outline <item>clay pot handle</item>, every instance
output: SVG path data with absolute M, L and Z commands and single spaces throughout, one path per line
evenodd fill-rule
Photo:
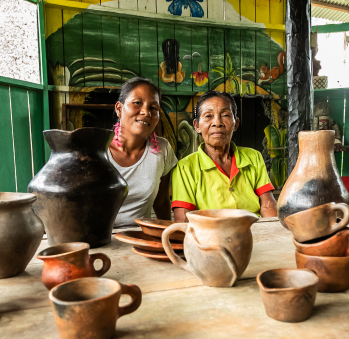
M 135 311 L 138 309 L 142 301 L 142 295 L 141 291 L 139 287 L 135 285 L 124 285 L 120 283 L 122 290 L 122 294 L 126 294 L 130 296 L 132 300 L 131 301 L 130 303 L 124 306 L 119 306 L 119 317 L 126 315 Z
M 93 276 L 100 277 L 106 273 L 110 268 L 111 266 L 111 262 L 110 258 L 106 255 L 102 253 L 97 253 L 93 254 L 90 254 L 90 263 L 92 267 L 93 275 Z M 94 267 L 94 261 L 98 259 L 101 259 L 103 263 L 103 265 L 101 269 L 97 270 Z
M 172 263 L 182 268 L 191 272 L 187 262 L 180 258 L 174 251 L 172 247 L 169 239 L 170 235 L 176 231 L 181 231 L 185 233 L 186 233 L 188 223 L 176 223 L 166 228 L 166 229 L 162 234 L 162 244 L 167 255 L 170 259 Z
M 343 212 L 343 217 L 341 221 L 332 226 L 333 233 L 334 233 L 342 229 L 348 225 L 349 221 L 349 207 L 347 204 L 343 203 L 337 203 L 339 204 L 335 204 L 332 206 L 332 210 L 339 210 Z

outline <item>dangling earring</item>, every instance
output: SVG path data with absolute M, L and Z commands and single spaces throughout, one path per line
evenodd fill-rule
M 115 135 L 113 139 L 113 143 L 114 143 L 119 147 L 121 147 L 122 146 L 118 138 L 120 129 L 121 127 L 120 122 L 118 122 L 115 126 L 114 124 L 114 129 Z
M 157 141 L 155 132 L 154 130 L 151 134 L 151 141 L 153 145 L 152 146 L 152 153 L 155 153 L 160 152 L 160 147 L 159 149 L 158 141 Z

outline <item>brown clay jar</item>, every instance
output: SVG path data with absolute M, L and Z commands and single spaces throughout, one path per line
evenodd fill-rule
M 142 299 L 141 291 L 137 285 L 124 285 L 113 280 L 104 278 L 94 278 L 92 277 L 73 280 L 57 286 L 50 291 L 49 296 L 60 338 L 63 339 L 110 339 L 115 337 L 115 332 L 117 319 L 121 317 L 137 310 L 141 303 Z M 131 302 L 127 305 L 123 306 L 119 306 L 119 301 L 122 294 L 128 294 L 131 298 Z
M 110 258 L 106 255 L 102 253 L 89 254 L 89 244 L 75 242 L 77 243 L 65 243 L 50 247 L 40 252 L 37 256 L 37 258 L 43 260 L 44 264 L 42 274 L 42 281 L 46 288 L 50 290 L 57 285 L 70 280 L 85 277 L 100 277 L 110 269 L 111 263 Z M 103 263 L 101 270 L 96 270 L 93 265 L 95 260 L 101 259 Z
M 334 144 L 335 132 L 331 130 L 324 130 L 320 131 L 307 131 L 299 132 L 298 136 L 299 144 L 299 155 L 296 165 L 284 186 L 278 200 L 277 206 L 279 219 L 284 228 L 288 228 L 284 220 L 287 216 L 321 205 L 332 202 L 349 204 L 349 194 L 342 180 L 337 168 L 334 156 Z
M 297 250 L 302 253 L 307 255 L 314 256 L 321 256 L 340 257 L 349 256 L 349 227 L 332 235 L 328 236 L 305 242 L 299 242 L 293 238 L 293 242 Z

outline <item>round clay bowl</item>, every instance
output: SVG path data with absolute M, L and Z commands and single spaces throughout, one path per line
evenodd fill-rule
M 349 256 L 345 257 L 311 256 L 303 254 L 296 250 L 296 257 L 297 269 L 306 268 L 315 272 L 319 278 L 318 290 L 319 292 L 332 293 L 341 292 L 345 291 L 349 289 Z
M 349 229 L 347 228 L 343 230 L 336 233 L 332 235 L 302 243 L 293 238 L 293 242 L 298 251 L 304 254 L 312 256 L 321 256 L 340 257 L 349 256 Z
M 257 281 L 267 315 L 272 318 L 279 321 L 292 323 L 304 321 L 310 317 L 314 306 L 319 278 L 312 271 L 305 269 L 273 269 L 258 274 Z
M 140 225 L 140 226 L 145 234 L 155 237 L 161 238 L 164 230 L 171 225 L 175 223 L 176 222 L 172 221 L 157 219 L 142 218 L 140 219 L 136 219 L 135 222 Z M 170 240 L 184 241 L 185 233 L 183 232 L 178 231 L 173 233 L 172 233 L 170 237 Z
M 135 253 L 144 257 L 159 261 L 169 262 L 171 261 L 169 257 L 168 257 L 166 253 L 149 251 L 144 250 L 134 247 L 132 249 Z M 183 252 L 181 251 L 176 254 L 183 258 L 184 256 Z
M 126 231 L 118 233 L 114 235 L 117 240 L 134 245 L 134 247 L 144 250 L 148 251 L 159 252 L 165 252 L 162 243 L 161 239 L 145 234 L 140 231 Z M 183 242 L 172 241 L 171 244 L 174 250 L 183 250 Z

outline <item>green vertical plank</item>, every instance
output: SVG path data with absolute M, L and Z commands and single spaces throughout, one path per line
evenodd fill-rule
M 122 73 L 123 81 L 140 75 L 140 61 L 139 38 L 139 28 L 137 19 L 120 18 L 120 45 L 121 57 Z
M 175 37 L 174 24 L 166 23 L 160 22 L 162 23 L 158 23 L 158 53 L 159 71 L 160 69 L 163 75 L 164 70 L 167 76 L 160 78 L 159 84 L 161 89 L 165 92 L 176 92 L 176 82 L 171 80 L 171 79 L 175 80 L 175 75 L 178 68 L 178 58 L 176 57 L 176 53 L 178 57 L 178 52 L 176 46 L 174 42 Z M 169 39 L 172 40 L 167 44 L 170 46 L 167 50 L 165 47 L 165 52 L 169 50 L 169 54 L 165 55 L 170 65 L 166 65 L 165 56 L 163 52 L 163 45 L 164 41 Z M 168 67 L 169 66 L 174 70 L 170 71 L 173 73 L 168 73 Z
M 103 59 L 102 40 L 102 23 L 101 16 L 96 14 L 90 13 L 82 13 L 83 23 L 83 41 L 84 63 L 85 71 L 84 69 L 85 82 L 85 86 L 89 86 L 102 87 L 104 83 Z M 106 75 L 110 73 L 106 73 Z
M 122 73 L 121 62 L 120 55 L 121 57 L 120 48 L 120 35 L 119 18 L 114 16 L 102 16 L 102 35 L 103 57 L 104 74 L 107 74 L 104 79 L 104 87 L 115 86 L 123 81 L 121 79 Z
M 143 21 L 143 20 L 139 22 L 140 44 L 140 61 L 141 75 L 151 80 L 154 84 L 159 85 L 159 71 L 157 49 L 158 49 L 157 32 L 157 26 L 156 22 L 152 21 Z
M 240 91 L 241 95 L 250 94 L 255 94 L 256 72 L 255 73 L 256 61 L 256 36 L 255 31 L 245 30 L 241 30 L 241 68 L 242 70 L 241 74 L 242 78 Z
M 193 86 L 193 78 L 191 78 L 192 71 L 192 67 L 194 60 L 200 58 L 197 56 L 192 56 L 192 48 L 191 39 L 192 41 L 191 33 L 192 27 L 188 25 L 175 25 L 175 38 L 179 43 L 179 59 L 178 70 L 179 73 L 177 79 L 177 91 L 186 92 L 192 92 Z M 181 67 L 181 71 L 179 72 L 179 67 Z
M 75 12 L 70 10 L 63 10 L 63 20 L 67 21 L 63 27 L 64 45 L 64 51 L 65 65 L 68 69 L 70 74 L 69 77 L 69 86 L 83 87 L 85 86 L 84 71 L 84 62 L 83 39 L 83 21 L 82 14 L 78 13 L 69 20 L 66 18 L 69 18 L 71 14 Z
M 11 87 L 11 97 L 12 107 L 13 127 L 14 141 L 16 156 L 16 160 L 17 182 L 18 192 L 27 192 L 27 187 L 32 178 L 31 146 L 30 141 L 29 114 L 28 116 L 28 103 L 27 90 L 15 87 Z
M 226 82 L 227 80 L 226 90 L 228 93 L 232 93 L 239 94 L 241 85 L 241 48 L 240 37 L 241 33 L 240 30 L 226 29 L 225 34 L 225 42 L 226 64 L 225 68 L 226 72 Z
M 198 52 L 200 55 L 200 57 L 193 57 L 192 64 L 193 73 L 198 72 L 199 77 L 195 77 L 193 84 L 193 90 L 196 92 L 204 92 L 208 91 L 208 79 L 209 75 L 208 54 L 207 27 L 192 27 L 192 52 L 195 56 Z M 201 65 L 201 75 L 199 71 Z
M 9 90 L 9 86 L 0 85 L 1 118 L 0 121 L 1 140 L 0 147 L 1 160 L 0 171 L 0 192 L 16 192 L 15 169 L 14 163 L 13 144 L 12 135 L 11 118 L 10 103 Z
M 226 87 L 225 81 L 226 77 L 224 71 L 225 54 L 224 51 L 224 33 L 223 29 L 217 28 L 208 28 L 208 34 L 209 56 L 209 89 L 211 90 L 216 89 L 221 91 L 225 91 Z
M 31 122 L 32 145 L 33 151 L 34 173 L 35 175 L 41 169 L 44 164 L 44 140 L 42 130 L 43 132 L 43 109 L 42 96 L 40 92 L 36 91 L 29 91 L 30 112 Z

